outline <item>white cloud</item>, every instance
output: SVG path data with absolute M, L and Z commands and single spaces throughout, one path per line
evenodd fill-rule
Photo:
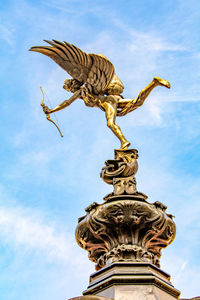
M 94 271 L 94 264 L 88 261 L 86 252 L 75 245 L 74 234 L 62 228 L 71 222 L 67 219 L 63 226 L 58 225 L 56 220 L 33 208 L 27 208 L 18 205 L 28 194 L 25 190 L 38 189 L 37 194 L 45 187 L 41 193 L 48 193 L 50 188 L 58 196 L 54 189 L 60 189 L 59 196 L 64 199 L 71 196 L 70 190 L 72 184 L 77 196 L 73 205 L 71 201 L 68 207 L 74 205 L 74 211 L 95 201 L 101 201 L 101 197 L 110 191 L 111 187 L 104 184 L 99 177 L 99 171 L 105 159 L 113 157 L 113 146 L 119 147 L 119 142 L 107 127 L 102 111 L 97 113 L 92 108 L 93 115 L 79 103 L 72 105 L 69 109 L 57 114 L 63 129 L 65 138 L 60 142 L 57 131 L 45 120 L 40 107 L 41 95 L 39 87 L 42 83 L 54 106 L 70 96 L 61 88 L 66 74 L 51 60 L 38 54 L 28 53 L 23 58 L 26 77 L 21 73 L 23 88 L 20 95 L 27 89 L 30 101 L 23 100 L 21 107 L 28 106 L 21 114 L 21 128 L 16 128 L 6 136 L 10 141 L 8 155 L 13 147 L 12 157 L 3 172 L 2 179 L 7 179 L 7 189 L 12 186 L 10 193 L 14 193 L 17 185 L 23 191 L 23 195 L 18 194 L 13 207 L 6 206 L 9 200 L 1 193 L 2 202 L 0 208 L 0 230 L 1 244 L 12 250 L 18 266 L 9 270 L 8 281 L 16 270 L 21 274 L 21 268 L 26 269 L 26 274 L 32 271 L 19 259 L 19 253 L 23 252 L 29 262 L 35 257 L 35 266 L 44 261 L 48 263 L 60 263 L 68 270 L 59 274 L 60 266 L 52 271 L 57 279 L 56 286 L 54 280 L 51 280 L 56 292 L 61 289 L 69 288 L 69 281 L 73 286 L 73 281 L 88 280 L 87 273 L 90 267 Z M 174 55 L 178 53 L 182 57 L 187 48 L 180 42 L 173 43 L 171 34 L 164 34 L 159 27 L 153 31 L 149 29 L 129 27 L 119 18 L 114 20 L 111 11 L 103 9 L 97 18 L 105 19 L 107 26 L 91 30 L 91 24 L 77 18 L 85 13 L 95 13 L 96 7 L 86 5 L 84 1 L 78 12 L 75 7 L 82 1 L 74 1 L 76 5 L 66 6 L 67 1 L 44 1 L 43 7 L 23 1 L 12 10 L 13 24 L 28 24 L 23 45 L 21 31 L 18 41 L 21 46 L 45 38 L 53 38 L 81 43 L 83 50 L 97 53 L 101 52 L 110 58 L 116 67 L 117 73 L 126 85 L 125 90 L 127 97 L 135 97 L 141 88 L 148 83 L 157 72 L 169 80 L 174 79 L 173 90 L 158 89 L 149 98 L 142 108 L 122 119 L 122 128 L 129 131 L 131 139 L 136 138 L 133 145 L 140 146 L 140 168 L 138 176 L 138 185 L 142 186 L 141 190 L 161 201 L 170 205 L 169 213 L 177 214 L 178 231 L 176 236 L 181 246 L 173 245 L 163 251 L 163 269 L 170 272 L 174 283 L 177 288 L 181 287 L 184 296 L 197 295 L 199 272 L 191 260 L 194 251 L 198 252 L 198 231 L 192 227 L 198 224 L 198 204 L 199 182 L 182 174 L 181 170 L 171 164 L 177 154 L 175 146 L 167 136 L 158 141 L 155 132 L 147 130 L 165 125 L 163 115 L 170 117 L 174 107 L 170 106 L 170 113 L 166 110 L 168 102 L 183 102 L 199 101 L 199 98 L 192 94 L 192 87 L 188 82 L 190 74 L 179 69 L 187 61 L 179 61 Z M 0 28 L 1 37 L 11 46 L 14 40 L 15 27 L 3 24 Z M 174 90 L 180 76 L 186 76 L 182 82 L 187 82 L 187 87 L 183 84 L 179 91 Z M 12 119 L 16 107 L 10 104 L 9 114 Z M 54 299 L 59 296 L 43 297 L 43 287 L 39 299 Z M 50 273 L 47 265 L 44 275 L 45 279 Z M 167 149 L 162 155 L 159 150 L 163 145 Z M 184 137 L 189 136 L 189 132 L 184 130 L 182 133 Z M 171 61 L 164 56 L 170 51 Z M 185 121 L 190 128 L 190 115 Z M 167 134 L 172 137 L 173 133 L 169 127 Z M 34 206 L 34 199 L 29 199 L 30 206 Z M 46 199 L 45 207 L 52 208 Z M 12 125 L 13 119 L 5 120 Z M 188 286 L 188 282 L 191 278 L 195 279 Z M 64 205 L 61 200 L 57 206 Z M 50 284 L 46 289 L 52 291 Z M 36 14 L 38 22 L 34 23 Z M 196 125 L 193 131 L 198 132 Z M 146 157 L 148 162 L 141 161 Z M 72 297 L 73 292 L 67 292 Z M 141 126 L 135 130 L 134 126 Z M 191 174 L 195 168 L 190 169 Z M 137 26 L 137 22 L 131 23 Z M 173 36 L 177 36 L 176 30 Z M 183 163 L 187 163 L 183 157 Z M 60 287 L 60 276 L 62 282 Z M 117 122 L 121 122 L 120 117 Z M 177 122 L 181 128 L 181 123 Z
M 147 103 L 150 113 L 152 116 L 155 122 L 159 124 L 161 121 L 161 108 L 158 101 L 153 101 L 153 98 L 152 100 L 148 102 L 148 105 Z
M 41 252 L 44 257 L 51 260 L 59 260 L 63 262 L 69 261 L 73 246 L 71 247 L 73 236 L 68 232 L 58 233 L 53 224 L 49 222 L 48 226 L 32 209 L 15 208 L 7 207 L 0 206 L 0 230 L 1 242 L 7 243 L 11 245 L 16 248 L 21 247 L 27 251 L 33 250 L 37 254 Z
M 0 26 L 0 38 L 4 40 L 9 46 L 14 46 L 15 42 L 15 35 L 14 37 L 15 30 L 14 26 L 13 26 L 10 24 L 5 24 L 1 23 Z
M 179 284 L 177 282 L 179 281 L 182 276 L 183 273 L 186 268 L 187 264 L 188 266 L 188 261 L 184 261 L 179 268 L 177 272 L 174 277 L 174 284 Z
M 160 33 L 150 33 L 152 32 L 145 33 L 130 29 L 129 32 L 132 39 L 132 44 L 130 45 L 130 49 L 132 52 L 137 51 L 183 51 L 187 50 L 181 45 L 177 44 L 171 44 L 166 40 L 162 37 L 161 38 Z
M 199 274 L 198 265 L 195 264 L 191 262 L 191 258 L 189 257 L 188 256 L 186 260 L 181 253 L 181 249 L 179 250 L 172 250 L 172 248 L 169 252 L 167 248 L 166 250 L 163 251 L 162 265 L 161 268 L 165 271 L 170 274 L 171 278 L 171 282 L 176 289 L 180 290 L 181 294 L 180 298 L 189 298 L 196 297 L 200 295 L 199 284 Z M 170 246 L 168 246 L 173 248 L 173 244 Z M 183 243 L 182 247 L 186 247 Z M 192 256 L 192 249 L 190 252 Z M 189 282 L 190 284 L 187 283 Z

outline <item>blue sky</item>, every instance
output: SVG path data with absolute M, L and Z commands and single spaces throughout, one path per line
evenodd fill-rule
M 94 271 L 94 264 L 87 259 L 87 253 L 76 245 L 74 233 L 78 217 L 84 215 L 84 208 L 94 201 L 101 202 L 104 195 L 110 192 L 111 188 L 98 177 L 105 160 L 113 157 L 113 149 L 119 147 L 119 142 L 107 127 L 103 112 L 95 108 L 89 109 L 79 100 L 66 109 L 57 113 L 57 118 L 64 136 L 62 140 L 54 126 L 45 119 L 40 104 L 42 96 L 39 87 L 42 85 L 53 107 L 70 96 L 62 89 L 63 81 L 70 77 L 50 59 L 40 54 L 26 51 L 33 45 L 43 45 L 42 39 L 55 39 L 72 43 L 89 53 L 102 53 L 110 59 L 115 66 L 117 74 L 125 85 L 124 97 L 133 98 L 156 76 L 162 77 L 170 81 L 172 86 L 171 90 L 159 87 L 154 90 L 142 107 L 118 121 L 126 136 L 139 151 L 138 190 L 148 195 L 150 202 L 160 201 L 168 206 L 168 212 L 176 216 L 177 234 L 175 242 L 162 252 L 161 267 L 171 275 L 172 282 L 182 293 L 182 297 L 192 297 L 200 295 L 199 283 L 200 279 L 200 240 L 199 236 L 200 226 L 200 165 L 199 161 L 200 145 L 200 103 L 199 72 L 200 52 L 199 48 L 200 4 L 198 0 L 169 0 L 165 1 L 149 0 L 106 1 L 54 0 L 34 1 L 9 0 L 0 2 L 0 49 L 1 65 L 0 80 L 1 84 L 0 137 L 0 299 L 4 300 L 41 300 L 66 299 L 80 295 L 88 284 L 89 275 Z

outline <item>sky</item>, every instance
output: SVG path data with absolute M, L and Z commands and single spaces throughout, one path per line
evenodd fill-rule
M 53 0 L 0 0 L 0 57 L 1 61 L 0 80 L 1 105 L 0 116 L 0 300 L 42 300 L 65 299 L 78 296 L 87 288 L 90 274 L 94 272 L 94 264 L 88 260 L 87 253 L 76 244 L 74 233 L 78 218 L 85 214 L 84 209 L 93 202 L 102 203 L 105 195 L 113 189 L 101 180 L 99 174 L 105 160 L 112 159 L 114 150 L 120 146 L 118 141 L 106 125 L 104 113 L 97 108 L 87 108 L 81 100 L 75 101 L 72 105 L 56 114 L 64 139 L 60 138 L 56 128 L 46 120 L 40 105 L 42 97 L 40 86 L 45 90 L 45 103 L 53 108 L 71 95 L 62 88 L 64 80 L 70 76 L 50 59 L 38 53 L 27 52 L 31 46 L 44 45 L 43 39 L 53 39 L 70 42 L 88 53 L 103 53 L 114 64 L 116 73 L 125 85 L 124 97 L 134 98 L 156 75 L 171 82 L 171 90 L 159 87 L 152 92 L 142 107 L 124 117 L 116 119 L 125 135 L 139 152 L 139 170 L 137 174 L 138 190 L 148 195 L 149 202 L 159 201 L 168 206 L 167 212 L 174 215 L 177 228 L 176 239 L 168 248 L 162 250 L 161 268 L 171 275 L 172 284 L 181 291 L 181 298 L 200 296 L 200 237 L 200 162 L 199 158 L 200 148 L 200 68 L 199 30 L 200 22 L 200 0 L 169 0 L 165 1 L 151 0 L 113 0 L 109 1 Z

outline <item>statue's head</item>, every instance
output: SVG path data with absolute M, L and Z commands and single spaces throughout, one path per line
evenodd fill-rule
M 80 88 L 82 84 L 82 83 L 78 81 L 75 79 L 66 79 L 64 82 L 63 88 L 68 91 L 73 93 L 80 89 Z

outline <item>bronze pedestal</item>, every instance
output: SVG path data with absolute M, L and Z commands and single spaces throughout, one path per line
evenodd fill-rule
M 107 183 L 113 185 L 113 192 L 104 198 L 105 203 L 99 204 L 95 202 L 86 209 L 86 215 L 80 218 L 76 231 L 76 239 L 80 247 L 88 251 L 88 255 L 90 260 L 96 263 L 96 270 L 98 271 L 90 276 L 90 283 L 83 295 L 95 295 L 118 299 L 131 299 L 136 297 L 140 299 L 177 299 L 180 293 L 171 284 L 169 275 L 164 272 L 160 269 L 160 262 L 161 250 L 166 247 L 174 240 L 176 229 L 172 215 L 166 213 L 166 206 L 160 202 L 150 203 L 147 200 L 147 196 L 137 191 L 135 175 L 138 168 L 137 160 L 138 156 L 136 148 L 131 150 L 115 150 L 115 159 L 106 161 L 101 173 L 102 179 Z

